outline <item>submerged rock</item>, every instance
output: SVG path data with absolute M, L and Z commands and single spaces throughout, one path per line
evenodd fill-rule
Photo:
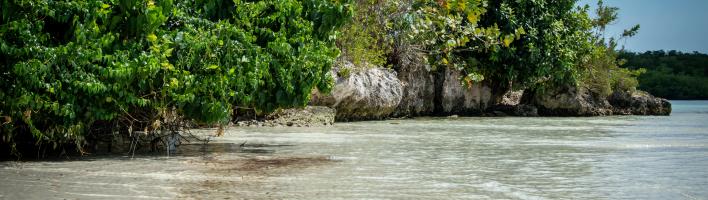
M 344 67 L 352 69 L 346 77 L 337 77 L 337 81 L 330 94 L 325 95 L 316 93 L 310 103 L 311 105 L 326 106 L 336 109 L 336 120 L 343 121 L 381 119 L 389 117 L 399 104 L 402 98 L 402 85 L 397 76 L 395 71 L 382 68 L 372 68 L 355 70 L 349 62 L 339 68 Z

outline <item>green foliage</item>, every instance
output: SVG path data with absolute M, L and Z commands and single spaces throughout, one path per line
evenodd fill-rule
M 345 67 L 341 68 L 338 72 L 337 70 L 337 76 L 339 77 L 346 78 L 350 77 L 351 73 L 352 73 L 352 69 L 347 67 Z
M 471 55 L 479 60 L 478 67 L 471 70 L 478 70 L 488 78 L 497 92 L 502 94 L 513 86 L 518 88 L 535 87 L 539 85 L 561 85 L 574 84 L 578 77 L 579 71 L 576 64 L 590 48 L 588 41 L 591 24 L 584 10 L 574 9 L 576 0 L 547 1 L 525 0 L 490 1 L 487 13 L 481 18 L 480 26 L 498 26 L 502 35 L 506 37 L 516 37 L 513 42 L 505 42 L 505 47 L 493 47 L 489 51 L 475 52 Z M 519 30 L 523 30 L 523 34 L 518 34 Z
M 599 1 L 598 18 L 592 20 L 588 14 L 588 7 L 575 7 L 576 0 L 547 1 L 525 0 L 501 0 L 497 1 L 463 0 L 456 1 L 452 0 L 426 1 L 416 1 L 417 5 L 411 15 L 414 19 L 410 33 L 413 43 L 421 43 L 435 65 L 462 69 L 467 75 L 460 78 L 469 84 L 484 81 L 491 86 L 496 101 L 511 88 L 539 88 L 581 84 L 602 95 L 608 95 L 614 90 L 633 90 L 637 85 L 636 77 L 642 72 L 619 68 L 621 62 L 617 57 L 615 39 L 605 42 L 603 29 L 617 18 L 617 8 L 604 6 Z M 639 29 L 638 25 L 626 31 L 620 39 L 625 39 L 636 34 Z
M 337 45 L 342 52 L 342 57 L 346 60 L 350 61 L 356 66 L 361 67 L 365 67 L 369 64 L 376 66 L 385 66 L 387 61 L 387 53 L 390 51 L 392 44 L 391 38 L 386 34 L 388 25 L 390 24 L 389 19 L 384 12 L 390 11 L 392 1 L 372 0 L 357 0 L 356 3 L 355 13 L 351 21 L 342 28 L 340 36 L 337 39 Z
M 592 47 L 590 40 L 591 22 L 584 10 L 574 8 L 576 0 L 548 1 L 524 0 L 504 0 L 494 1 L 472 0 L 452 0 L 426 1 L 420 0 L 409 18 L 413 18 L 412 30 L 406 34 L 412 35 L 412 43 L 421 43 L 425 52 L 430 55 L 432 64 L 438 66 L 451 67 L 463 70 L 467 76 L 461 78 L 468 83 L 484 81 L 492 85 L 495 97 L 499 97 L 513 86 L 518 88 L 535 87 L 542 84 L 575 84 L 579 75 L 578 62 L 583 54 L 587 54 Z
M 607 6 L 605 6 L 603 1 L 599 0 L 597 4 L 598 7 L 595 11 L 597 18 L 593 19 L 592 21 L 593 27 L 597 27 L 596 28 L 599 33 L 604 33 L 605 30 L 607 26 L 614 22 L 618 19 L 618 14 L 619 8 L 615 7 Z
M 584 68 L 580 82 L 582 86 L 593 92 L 601 97 L 607 97 L 615 91 L 634 91 L 638 85 L 637 77 L 646 71 L 642 69 L 633 70 L 625 68 L 621 68 L 621 61 L 617 56 L 617 52 L 614 48 L 604 46 L 600 44 L 594 48 L 590 58 L 581 63 L 580 66 Z
M 486 1 L 478 0 L 452 0 L 448 1 L 426 0 L 400 1 L 360 0 L 357 3 L 357 14 L 353 19 L 352 23 L 343 28 L 342 34 L 338 41 L 338 46 L 342 49 L 344 58 L 358 65 L 365 62 L 377 65 L 382 65 L 386 63 L 395 64 L 392 59 L 404 52 L 420 52 L 428 55 L 432 66 L 454 67 L 461 68 L 470 60 L 466 57 L 459 57 L 457 52 L 480 50 L 510 42 L 524 31 L 501 37 L 497 27 L 478 27 L 477 23 L 481 15 L 485 13 Z M 482 78 L 482 76 L 470 76 L 468 77 Z
M 619 57 L 627 61 L 625 65 L 628 69 L 634 69 L 645 68 L 647 72 L 639 76 L 639 89 L 644 90 L 660 97 L 672 99 L 708 99 L 708 55 L 696 52 L 690 53 L 685 53 L 674 51 L 649 51 L 642 53 L 636 53 L 623 51 L 619 53 Z
M 580 85 L 602 98 L 608 97 L 613 91 L 634 91 L 639 84 L 636 78 L 646 71 L 640 68 L 635 70 L 619 67 L 625 62 L 618 57 L 617 44 L 616 39 L 611 37 L 606 41 L 605 35 L 604 31 L 606 27 L 617 19 L 618 8 L 605 6 L 600 0 L 596 11 L 597 17 L 592 20 L 595 32 L 590 41 L 593 45 L 589 48 L 590 52 L 585 59 L 580 60 L 579 65 L 582 69 L 581 74 Z M 640 26 L 637 25 L 625 31 L 620 37 L 620 39 L 626 39 L 637 34 Z
M 384 3 L 377 1 L 361 1 L 359 5 L 384 5 L 375 7 L 388 11 L 383 14 L 368 11 L 365 19 L 353 22 L 359 27 L 374 27 L 383 31 L 365 32 L 360 38 L 356 33 L 350 37 L 357 37 L 360 45 L 353 49 L 375 49 L 383 44 L 379 43 L 367 43 L 361 41 L 393 41 L 382 46 L 392 45 L 389 61 L 394 60 L 407 52 L 420 52 L 428 55 L 428 60 L 434 69 L 440 67 L 448 67 L 465 71 L 462 81 L 470 84 L 483 81 L 492 86 L 495 97 L 499 97 L 513 87 L 519 88 L 553 87 L 563 85 L 573 85 L 586 80 L 592 75 L 603 73 L 609 78 L 591 84 L 605 94 L 614 87 L 633 88 L 632 77 L 636 72 L 619 69 L 614 45 L 606 44 L 602 37 L 594 32 L 604 32 L 604 28 L 616 18 L 617 9 L 602 6 L 598 12 L 603 18 L 591 19 L 588 14 L 588 8 L 575 8 L 576 0 L 547 1 L 525 0 L 502 0 L 496 1 L 474 0 L 415 0 L 413 1 L 388 1 Z M 378 56 L 369 56 L 365 53 L 358 53 L 358 60 L 379 60 Z M 627 31 L 625 38 L 632 36 L 638 31 L 638 26 Z M 374 55 L 382 55 L 378 50 L 368 51 Z M 384 21 L 376 17 L 381 15 L 387 16 Z M 352 30 L 357 30 L 356 26 L 352 24 Z
M 267 111 L 281 107 L 304 106 L 313 87 L 326 92 L 332 85 L 330 76 L 326 75 L 339 52 L 334 45 L 335 32 L 351 14 L 348 1 L 286 0 L 242 1 L 238 0 L 189 0 L 176 2 L 145 0 L 37 1 L 9 0 L 1 2 L 2 10 L 0 29 L 0 107 L 2 143 L 14 144 L 13 138 L 31 136 L 36 143 L 50 142 L 54 146 L 65 143 L 74 143 L 81 147 L 86 136 L 104 122 L 120 122 L 119 130 L 144 129 L 148 131 L 159 129 L 159 121 L 168 110 L 174 109 L 185 118 L 208 123 L 222 123 L 229 119 L 232 106 L 245 106 Z
M 430 56 L 431 65 L 436 66 L 451 67 L 459 69 L 473 65 L 476 61 L 468 56 L 467 52 L 484 51 L 493 48 L 497 48 L 501 45 L 506 45 L 519 35 L 523 33 L 523 30 L 515 30 L 517 34 L 507 35 L 503 35 L 496 25 L 482 26 L 478 24 L 481 16 L 486 13 L 487 2 L 479 0 L 448 0 L 444 1 L 420 0 L 416 6 L 416 11 L 409 15 L 413 20 L 410 33 L 410 38 L 416 43 L 421 43 L 424 51 Z M 480 81 L 484 78 L 476 71 L 470 71 L 471 77 L 476 77 L 475 81 Z

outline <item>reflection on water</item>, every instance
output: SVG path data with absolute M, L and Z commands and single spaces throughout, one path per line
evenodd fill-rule
M 168 157 L 142 156 L 132 159 L 125 157 L 91 157 L 75 161 L 53 162 L 0 162 L 0 198 L 40 198 L 47 197 L 70 198 L 225 198 L 350 198 L 441 199 L 458 198 L 481 199 L 555 199 L 559 198 L 592 199 L 708 199 L 708 102 L 674 102 L 674 112 L 671 117 L 626 116 L 583 118 L 426 118 L 337 124 L 333 127 L 317 128 L 232 128 L 226 134 L 205 146 L 200 144 L 182 145 L 178 156 Z

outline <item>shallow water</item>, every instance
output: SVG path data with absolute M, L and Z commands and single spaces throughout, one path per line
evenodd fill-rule
M 158 199 L 183 198 L 243 198 L 252 199 L 311 198 L 456 199 L 676 199 L 708 199 L 708 101 L 672 101 L 674 110 L 671 116 L 625 116 L 578 118 L 425 118 L 337 124 L 333 127 L 311 128 L 232 128 L 208 145 L 182 145 L 177 156 L 139 155 L 132 159 L 126 156 L 88 157 L 70 161 L 0 162 L 0 198 L 17 199 L 74 198 L 113 198 Z M 201 130 L 207 134 L 214 130 Z

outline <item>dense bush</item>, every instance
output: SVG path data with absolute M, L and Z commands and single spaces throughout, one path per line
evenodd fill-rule
M 342 49 L 344 58 L 356 63 L 371 63 L 377 65 L 390 65 L 395 67 L 409 57 L 418 57 L 411 55 L 422 54 L 428 55 L 425 60 L 418 60 L 414 62 L 429 62 L 434 70 L 438 67 L 449 67 L 462 68 L 467 65 L 468 57 L 460 57 L 458 52 L 473 51 L 479 51 L 503 44 L 504 38 L 500 37 L 499 29 L 495 26 L 483 27 L 477 24 L 480 18 L 485 12 L 487 1 L 475 0 L 451 0 L 447 1 L 435 0 L 399 0 L 391 1 L 369 0 L 356 0 L 357 14 L 350 24 L 343 29 L 343 34 L 338 40 L 338 46 Z M 467 77 L 468 81 L 472 78 L 476 80 L 482 77 L 472 74 Z M 514 35 L 506 36 L 508 42 L 510 42 Z
M 182 1 L 124 0 L 57 1 L 41 0 L 9 0 L 1 2 L 2 12 L 0 20 L 0 107 L 2 143 L 15 145 L 17 138 L 28 139 L 36 144 L 48 143 L 55 147 L 61 144 L 74 143 L 81 149 L 86 137 L 100 128 L 132 134 L 133 130 L 157 131 L 168 113 L 175 113 L 188 119 L 209 123 L 222 123 L 229 119 L 232 107 L 241 106 L 267 111 L 282 107 L 304 106 L 307 102 L 312 88 L 328 91 L 332 83 L 327 73 L 339 52 L 334 45 L 335 32 L 351 14 L 348 1 L 286 0 L 242 1 L 238 0 L 186 0 Z
M 453 44 L 448 46 L 436 46 L 447 56 L 443 56 L 440 63 L 463 70 L 467 75 L 461 78 L 468 83 L 484 81 L 492 88 L 493 97 L 498 102 L 509 89 L 529 89 L 543 92 L 543 88 L 571 85 L 586 87 L 603 98 L 615 90 L 632 90 L 637 86 L 636 76 L 642 72 L 620 68 L 621 62 L 617 56 L 615 39 L 604 40 L 604 28 L 616 19 L 617 8 L 604 6 L 602 0 L 598 2 L 597 18 L 590 18 L 588 6 L 576 7 L 577 0 L 546 1 L 524 0 L 496 0 L 494 1 L 443 1 L 445 8 L 455 8 L 454 3 L 467 2 L 472 4 L 464 6 L 467 10 L 462 16 L 466 16 L 466 20 L 449 16 L 445 21 L 447 27 L 439 29 L 447 33 L 460 33 L 451 39 L 435 42 L 439 44 Z M 639 30 L 637 26 L 626 31 L 621 39 L 633 36 Z M 438 9 L 443 11 L 435 15 L 455 14 L 445 9 Z M 460 31 L 455 31 L 455 27 L 470 26 Z M 444 38 L 445 33 L 436 33 L 437 38 Z
M 377 0 L 355 0 L 355 11 L 352 20 L 341 29 L 341 33 L 337 39 L 337 45 L 342 52 L 342 58 L 352 62 L 355 66 L 364 67 L 368 65 L 379 66 L 385 66 L 387 61 L 387 56 L 392 46 L 392 41 L 387 32 L 387 26 L 390 26 L 390 13 L 396 9 L 390 4 L 395 1 Z
M 481 19 L 480 24 L 484 26 L 494 25 L 498 26 L 504 38 L 504 46 L 496 47 L 488 51 L 470 52 L 470 56 L 474 57 L 478 62 L 469 68 L 483 75 L 489 80 L 494 91 L 494 96 L 497 100 L 508 90 L 514 88 L 520 89 L 575 84 L 582 69 L 577 65 L 588 53 L 592 46 L 589 44 L 591 23 L 585 10 L 576 8 L 576 0 L 545 1 L 525 0 L 501 0 L 499 1 L 490 1 L 488 11 Z M 514 36 L 516 40 L 511 40 Z

